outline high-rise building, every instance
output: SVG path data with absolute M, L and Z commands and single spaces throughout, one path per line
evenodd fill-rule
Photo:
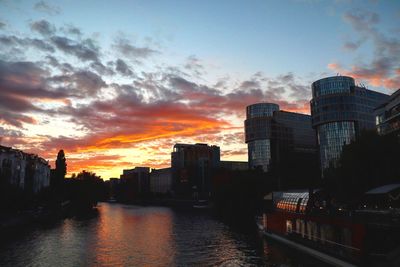
M 175 192 L 180 195 L 184 195 L 188 196 L 193 194 L 200 195 L 200 197 L 207 197 L 211 189 L 211 181 L 212 171 L 219 166 L 220 158 L 220 148 L 217 146 L 210 146 L 206 144 L 201 144 L 175 144 L 171 156 L 171 166 L 173 185 Z
M 271 127 L 273 112 L 279 110 L 279 106 L 277 104 L 269 103 L 259 103 L 247 106 L 246 110 L 245 131 L 245 140 L 248 146 L 248 157 L 249 169 L 261 168 L 263 171 L 267 171 L 271 161 L 272 156 L 271 153 L 271 140 L 272 134 Z
M 389 99 L 375 109 L 376 120 L 377 128 L 378 133 L 382 135 L 387 135 L 391 134 L 396 135 L 400 137 L 400 89 L 399 89 L 391 95 Z
M 309 115 L 279 110 L 279 105 L 271 103 L 257 103 L 247 107 L 247 118 L 245 121 L 245 140 L 248 145 L 248 160 L 250 169 L 262 168 L 263 171 L 269 171 L 272 165 L 278 166 L 282 158 L 289 153 L 295 152 L 308 153 L 312 154 L 316 152 L 316 146 L 315 133 L 311 126 L 311 118 Z
M 312 125 L 316 131 L 319 149 L 321 169 L 323 170 L 331 166 L 336 166 L 344 145 L 350 143 L 364 129 L 374 129 L 375 125 L 374 108 L 387 99 L 388 95 L 369 90 L 363 87 L 356 86 L 353 78 L 345 76 L 334 76 L 321 79 L 312 83 L 312 99 L 310 102 L 311 107 Z

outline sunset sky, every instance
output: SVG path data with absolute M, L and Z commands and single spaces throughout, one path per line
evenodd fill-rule
M 390 94 L 400 86 L 400 1 L 326 1 L 320 0 L 264 1 L 71 1 L 44 1 L 0 0 L 0 144 L 39 154 L 53 164 L 59 149 L 65 149 L 69 174 L 85 169 L 95 172 L 106 179 L 119 176 L 123 169 L 139 166 L 166 167 L 170 165 L 170 153 L 175 143 L 206 143 L 220 145 L 222 160 L 247 160 L 247 150 L 243 135 L 243 123 L 246 105 L 262 101 L 278 103 L 283 110 L 309 113 L 310 85 L 315 80 L 338 73 L 351 76 L 371 89 Z

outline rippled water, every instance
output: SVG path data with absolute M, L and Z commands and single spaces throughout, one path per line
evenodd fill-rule
M 176 211 L 169 208 L 159 207 L 144 207 L 102 203 L 98 207 L 99 215 L 93 218 L 83 220 L 67 219 L 51 227 L 35 229 L 9 240 L 0 242 L 0 266 L 267 266 L 309 266 L 312 262 L 275 244 L 268 243 L 256 233 L 245 233 L 232 229 L 220 221 L 205 213 L 182 211 Z

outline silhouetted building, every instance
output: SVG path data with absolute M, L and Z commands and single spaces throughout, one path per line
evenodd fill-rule
M 50 186 L 50 167 L 47 161 L 40 157 L 34 154 L 31 154 L 9 147 L 0 146 L 0 175 L 1 183 L 12 185 L 30 193 L 38 193 L 44 188 Z
M 378 133 L 382 135 L 392 134 L 400 136 L 400 89 L 399 89 L 391 95 L 389 99 L 382 104 L 378 106 L 375 110 L 377 129 Z
M 171 167 L 174 191 L 179 195 L 187 196 L 200 194 L 200 197 L 208 197 L 211 187 L 211 179 L 213 170 L 219 166 L 220 160 L 220 148 L 217 146 L 209 146 L 206 144 L 201 144 L 175 144 L 171 156 Z
M 312 94 L 313 98 L 310 102 L 312 119 L 312 127 L 316 130 L 319 148 L 321 169 L 323 170 L 331 166 L 336 166 L 338 160 L 341 154 L 343 146 L 350 143 L 363 129 L 375 129 L 375 124 L 374 109 L 384 101 L 388 99 L 387 95 L 356 86 L 353 78 L 345 76 L 335 76 L 321 79 L 312 83 Z
M 152 169 L 151 173 L 150 174 L 150 191 L 153 193 L 159 194 L 163 194 L 168 193 L 172 191 L 172 177 L 171 168 L 165 168 L 161 169 Z
M 120 179 L 118 178 L 110 178 L 109 180 L 110 194 L 110 198 L 115 199 L 117 196 L 119 187 L 118 189 L 118 187 L 120 183 Z
M 240 161 L 220 161 L 219 167 L 222 168 L 229 170 L 235 171 L 238 170 L 242 171 L 244 170 L 248 170 L 248 162 Z
M 123 192 L 123 198 L 127 200 L 135 199 L 142 196 L 146 195 L 150 190 L 150 167 L 136 167 L 133 169 L 127 169 L 123 170 L 123 174 L 120 177 L 120 186 Z

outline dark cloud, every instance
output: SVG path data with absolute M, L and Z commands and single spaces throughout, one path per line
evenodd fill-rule
M 50 84 L 54 86 L 58 85 L 67 88 L 69 93 L 68 96 L 73 98 L 88 97 L 93 97 L 97 96 L 101 89 L 107 86 L 102 77 L 91 71 L 87 70 L 74 70 L 74 71 L 65 75 L 55 75 L 48 78 L 47 81 Z
M 71 75 L 72 80 L 76 85 L 77 90 L 81 90 L 85 92 L 87 96 L 94 96 L 99 92 L 101 88 L 106 87 L 107 85 L 100 76 L 90 71 L 84 70 L 80 70 L 82 71 L 78 71 Z
M 35 21 L 30 24 L 31 29 L 41 34 L 42 35 L 46 36 L 54 34 L 56 30 L 54 25 L 45 20 L 38 20 L 40 21 Z
M 98 74 L 107 76 L 111 76 L 115 74 L 114 69 L 113 71 L 112 67 L 106 66 L 101 62 L 99 61 L 95 61 L 90 64 L 90 66 L 91 68 L 98 73 Z
M 348 22 L 353 26 L 355 30 L 360 31 L 370 31 L 373 27 L 375 25 L 380 21 L 379 16 L 377 13 L 367 11 L 359 9 L 355 10 L 349 11 L 344 14 L 344 20 Z
M 340 64 L 334 63 L 329 64 L 328 66 L 335 71 L 343 74 L 348 75 L 374 86 L 381 86 L 395 89 L 400 87 L 400 75 L 397 71 L 400 66 L 400 38 L 397 36 L 390 36 L 378 30 L 379 17 L 376 13 L 360 10 L 354 10 L 345 13 L 344 20 L 349 23 L 360 37 L 360 43 L 352 43 L 346 42 L 347 47 L 354 50 L 364 41 L 370 41 L 374 48 L 373 58 L 368 62 L 360 60 L 350 68 L 342 68 Z
M 34 5 L 34 9 L 38 11 L 46 13 L 50 15 L 56 15 L 61 13 L 61 9 L 58 7 L 50 4 L 44 1 L 39 1 Z
M 6 23 L 1 21 L 0 22 L 0 30 L 6 28 Z
M 49 52 L 51 53 L 55 52 L 55 50 L 53 46 L 43 40 L 35 38 L 19 38 L 15 36 L 6 36 L 2 35 L 4 36 L 0 36 L 0 45 L 11 48 L 9 47 L 15 48 L 15 46 L 20 46 L 25 49 L 28 48 L 32 48 L 40 50 L 45 52 Z
M 248 89 L 253 89 L 260 88 L 260 83 L 257 81 L 250 80 L 246 81 L 243 81 L 240 86 L 240 88 L 245 90 Z
M 74 67 L 71 64 L 67 63 L 61 63 L 53 56 L 47 55 L 45 58 L 50 66 L 51 66 L 59 70 L 63 73 L 66 74 L 66 73 L 70 73 L 74 71 Z
M 356 50 L 364 43 L 365 39 L 364 37 L 363 39 L 362 39 L 355 41 L 346 41 L 343 46 L 343 47 L 345 50 L 354 51 Z
M 116 64 L 116 68 L 115 66 L 116 71 L 125 76 L 132 76 L 133 74 L 133 73 L 130 68 L 126 63 L 126 62 L 121 59 L 117 59 Z
M 80 59 L 84 61 L 94 61 L 99 62 L 99 49 L 95 46 L 91 40 L 87 40 L 83 42 L 78 42 L 69 38 L 60 36 L 54 36 L 50 39 L 55 46 L 62 51 L 67 54 L 73 55 Z
M 67 96 L 66 92 L 62 90 L 52 89 L 48 88 L 44 77 L 49 73 L 33 62 L 9 62 L 0 60 L 0 110 L 2 123 L 8 124 L 19 127 L 22 127 L 23 123 L 34 123 L 36 122 L 32 115 L 25 115 L 22 113 L 41 112 L 45 112 L 45 111 L 33 104 L 33 99 L 53 99 L 63 101 Z
M 201 63 L 200 59 L 195 56 L 196 55 L 192 55 L 188 57 L 184 66 L 184 68 L 190 71 L 196 76 L 200 77 L 200 76 L 205 74 L 205 69 L 203 65 Z
M 64 33 L 73 35 L 78 36 L 82 36 L 83 34 L 81 30 L 77 27 L 73 25 L 69 24 L 70 25 L 66 25 L 66 26 L 61 28 L 61 29 Z
M 114 47 L 116 48 L 118 52 L 127 57 L 129 57 L 135 60 L 140 59 L 148 58 L 150 56 L 159 53 L 157 50 L 152 49 L 148 47 L 138 47 L 133 45 L 126 39 L 121 38 L 117 40 L 113 46 Z

